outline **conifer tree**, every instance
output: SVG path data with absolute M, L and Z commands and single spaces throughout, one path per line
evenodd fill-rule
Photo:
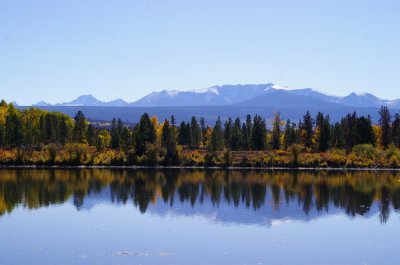
M 214 152 L 223 150 L 224 146 L 224 134 L 222 129 L 222 125 L 220 117 L 219 116 L 212 131 L 210 144 L 209 146 L 209 150 Z
M 242 149 L 242 145 L 243 137 L 241 127 L 241 122 L 239 117 L 237 117 L 234 122 L 234 124 L 232 130 L 232 135 L 230 141 L 230 146 L 231 150 L 235 151 L 240 150 Z
M 279 150 L 281 147 L 281 135 L 280 122 L 281 124 L 280 114 L 278 113 L 276 113 L 274 118 L 272 132 L 272 137 L 271 141 L 272 141 L 271 145 L 273 150 Z
M 85 116 L 82 111 L 78 111 L 74 118 L 75 123 L 73 133 L 73 138 L 74 142 L 81 143 L 85 143 L 86 141 L 86 135 L 88 124 L 86 120 Z
M 138 125 L 136 131 L 136 150 L 137 154 L 142 155 L 143 155 L 146 150 L 146 144 L 151 143 L 155 143 L 156 141 L 156 131 L 152 121 L 147 113 L 144 113 L 141 117 Z
M 387 106 L 382 106 L 379 112 L 379 117 L 380 115 L 379 121 L 379 125 L 381 129 L 381 137 L 380 142 L 383 148 L 386 149 L 391 143 L 391 115 L 389 110 Z
M 253 123 L 252 135 L 251 136 L 252 142 L 252 146 L 253 150 L 265 150 L 266 146 L 266 139 L 267 133 L 265 120 L 259 116 L 257 114 L 254 118 Z
M 313 124 L 314 122 L 311 116 L 309 111 L 307 111 L 303 118 L 302 126 L 301 131 L 302 129 L 302 140 L 305 147 L 310 148 L 312 147 L 313 131 Z

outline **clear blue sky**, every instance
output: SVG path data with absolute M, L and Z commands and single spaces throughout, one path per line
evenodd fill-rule
M 331 94 L 345 95 L 352 91 L 359 92 L 367 91 L 384 98 L 400 98 L 400 1 L 372 0 L 291 0 L 262 1 L 254 0 L 181 0 L 59 0 L 1 0 L 0 5 L 0 97 L 23 104 L 29 104 L 42 100 L 53 103 L 70 100 L 82 94 L 90 93 L 103 100 L 118 98 L 133 101 L 150 92 L 165 89 L 179 89 L 186 90 L 224 84 L 251 83 L 266 83 L 271 82 L 296 88 L 312 87 Z

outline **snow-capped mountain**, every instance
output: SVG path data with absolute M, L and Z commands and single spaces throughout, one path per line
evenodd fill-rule
M 343 106 L 357 108 L 376 108 L 382 106 L 387 106 L 394 109 L 400 109 L 400 99 L 394 100 L 387 100 L 381 99 L 369 93 L 358 94 L 352 93 L 346 96 L 341 96 L 329 95 L 311 88 L 297 89 L 292 89 L 287 87 L 275 85 L 271 83 L 265 84 L 255 84 L 214 86 L 206 88 L 195 90 L 182 91 L 178 90 L 165 90 L 158 92 L 153 92 L 134 102 L 129 103 L 121 99 L 105 102 L 97 99 L 91 95 L 83 95 L 70 102 L 56 104 L 55 106 L 101 106 L 105 107 L 109 106 L 116 107 L 159 107 L 222 106 L 237 106 L 278 107 L 297 108 L 306 109 L 311 107 L 316 108 L 328 105 L 331 107 L 339 108 Z M 44 107 L 52 106 L 51 104 L 41 101 L 34 105 Z
M 196 90 L 187 91 L 169 90 L 164 90 L 160 92 L 154 92 L 131 104 L 133 106 L 193 106 L 229 105 L 233 104 L 263 95 L 267 91 L 274 85 L 272 84 L 258 84 L 254 85 L 229 85 L 217 86 Z

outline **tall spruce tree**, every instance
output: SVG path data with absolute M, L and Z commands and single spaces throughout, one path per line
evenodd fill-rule
M 324 116 L 320 111 L 317 115 L 316 119 L 316 123 L 317 129 L 319 133 L 317 141 L 318 143 L 318 151 L 323 152 L 327 151 L 330 146 L 331 134 L 331 127 L 330 120 L 329 116 Z
M 144 113 L 141 117 L 136 129 L 136 150 L 137 154 L 142 155 L 145 153 L 146 149 L 146 144 L 151 143 L 155 143 L 156 141 L 156 131 L 154 126 L 148 114 Z
M 253 126 L 251 138 L 252 140 L 252 146 L 253 150 L 265 150 L 266 148 L 266 143 L 267 133 L 265 120 L 260 116 L 256 115 L 253 120 Z
M 230 141 L 230 146 L 231 150 L 235 151 L 243 149 L 242 148 L 242 143 L 243 137 L 241 127 L 241 122 L 239 117 L 237 117 L 234 122 L 233 128 L 232 129 L 232 133 Z
M 233 122 L 230 116 L 226 122 L 225 121 L 224 128 L 224 138 L 226 147 L 230 150 L 231 150 L 231 143 L 233 127 Z
M 200 146 L 201 142 L 202 134 L 200 126 L 195 116 L 194 115 L 191 119 L 190 128 L 190 139 L 191 147 L 193 148 L 197 148 Z
M 211 135 L 211 139 L 209 147 L 209 150 L 214 152 L 223 150 L 224 146 L 224 135 L 222 127 L 222 123 L 220 118 L 219 116 L 216 122 Z
M 371 119 L 369 116 L 367 117 L 362 116 L 356 119 L 356 144 L 370 144 L 374 145 L 376 141 Z
M 381 131 L 381 137 L 380 142 L 383 148 L 386 149 L 391 143 L 391 115 L 389 110 L 387 106 L 382 106 L 379 112 L 379 116 L 380 116 L 379 120 L 379 124 Z
M 81 143 L 86 143 L 86 135 L 87 131 L 88 123 L 84 114 L 82 111 L 78 111 L 74 118 L 75 123 L 73 133 L 73 138 L 74 142 Z
M 312 147 L 313 131 L 313 124 L 314 122 L 311 116 L 309 111 L 308 110 L 304 116 L 303 115 L 302 129 L 301 127 L 302 133 L 301 131 L 302 136 L 302 140 L 305 147 L 310 148 Z
M 281 135 L 280 122 L 281 124 L 280 114 L 276 112 L 273 122 L 272 134 L 271 145 L 273 150 L 279 150 L 281 147 Z

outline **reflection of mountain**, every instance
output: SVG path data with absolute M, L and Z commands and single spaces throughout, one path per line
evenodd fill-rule
M 345 213 L 349 216 L 371 216 L 379 212 L 382 223 L 388 220 L 391 211 L 400 209 L 400 191 L 399 172 L 315 172 L 261 171 L 182 170 L 32 170 L 3 170 L 0 180 L 0 214 L 11 212 L 19 205 L 32 209 L 70 201 L 80 210 L 89 210 L 97 205 L 105 203 L 118 205 L 133 204 L 143 213 L 147 212 L 163 216 L 168 215 L 193 215 L 204 216 L 216 222 L 271 225 L 275 220 L 299 220 L 306 221 L 329 214 Z

